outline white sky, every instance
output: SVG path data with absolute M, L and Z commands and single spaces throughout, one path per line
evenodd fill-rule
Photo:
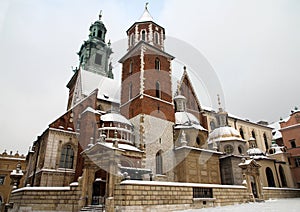
M 300 89 L 299 77 L 300 63 L 300 1 L 296 0 L 184 0 L 172 0 L 156 1 L 149 1 L 148 8 L 155 21 L 166 29 L 167 36 L 175 37 L 190 44 L 201 52 L 213 67 L 221 83 L 225 97 L 227 111 L 236 115 L 256 121 L 261 120 L 276 121 L 289 115 L 289 111 L 300 104 L 298 93 Z M 22 153 L 26 153 L 33 141 L 46 129 L 48 125 L 66 110 L 68 90 L 65 86 L 72 75 L 71 66 L 78 66 L 78 59 L 76 55 L 83 41 L 87 39 L 89 26 L 98 18 L 99 11 L 103 9 L 103 20 L 108 30 L 106 38 L 114 42 L 126 37 L 125 32 L 142 13 L 146 1 L 136 0 L 112 0 L 108 1 L 100 0 L 25 0 L 1 0 L 0 5 L 0 92 L 2 99 L 0 103 L 0 124 L 1 140 L 0 153 L 4 150 L 18 150 Z

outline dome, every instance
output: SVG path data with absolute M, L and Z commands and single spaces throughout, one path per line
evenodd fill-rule
M 258 148 L 250 148 L 252 149 L 248 149 L 247 152 L 248 155 L 251 156 L 264 155 L 264 152 Z
M 188 112 L 176 112 L 175 115 L 175 124 L 182 125 L 188 125 L 192 123 L 192 124 L 196 124 L 200 125 L 200 123 L 198 119 L 192 114 Z
M 233 128 L 228 126 L 223 126 L 225 127 L 220 127 L 213 130 L 209 135 L 208 139 L 208 143 L 210 143 L 218 141 L 218 142 L 223 141 L 237 140 L 241 141 L 245 141 L 246 140 L 242 139 L 239 133 L 236 129 Z
M 175 115 L 175 121 L 176 127 L 174 128 L 193 128 L 206 131 L 207 130 L 203 127 L 201 125 L 197 117 L 192 114 L 188 112 L 182 111 L 184 112 L 176 112 Z
M 116 113 L 108 113 L 106 114 L 101 116 L 101 121 L 108 122 L 115 122 L 125 124 L 132 126 L 131 122 L 126 118 L 120 114 Z

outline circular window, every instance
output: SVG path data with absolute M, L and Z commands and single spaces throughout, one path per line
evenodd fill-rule
M 224 152 L 227 154 L 232 154 L 233 152 L 233 146 L 231 145 L 226 145 L 224 148 Z

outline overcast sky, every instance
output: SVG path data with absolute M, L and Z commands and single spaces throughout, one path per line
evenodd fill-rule
M 278 121 L 280 117 L 287 117 L 291 109 L 300 105 L 299 93 L 300 89 L 300 1 L 296 0 L 193 0 L 166 0 L 162 1 L 149 1 L 149 10 L 155 21 L 166 29 L 166 35 L 175 37 L 192 45 L 206 58 L 213 68 L 221 83 L 225 97 L 224 104 L 227 111 L 238 116 L 252 120 Z M 126 37 L 125 31 L 139 18 L 144 9 L 145 1 L 137 0 L 112 0 L 108 1 L 100 0 L 53 0 L 49 1 L 31 0 L 0 0 L 0 91 L 1 97 L 0 106 L 0 124 L 1 140 L 0 153 L 4 150 L 18 150 L 22 153 L 26 153 L 33 141 L 47 128 L 48 124 L 65 112 L 67 103 L 68 90 L 65 86 L 72 75 L 71 66 L 78 66 L 78 60 L 77 53 L 83 41 L 87 39 L 90 24 L 97 20 L 99 11 L 103 9 L 103 20 L 108 30 L 106 38 L 114 42 Z

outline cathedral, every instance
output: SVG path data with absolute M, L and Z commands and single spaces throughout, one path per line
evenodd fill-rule
M 202 206 L 208 204 L 207 201 L 217 201 L 209 185 L 219 189 L 225 184 L 242 191 L 247 195 L 242 195 L 245 200 L 264 200 L 267 193 L 263 187 L 294 188 L 285 148 L 272 141 L 272 129 L 263 123 L 256 123 L 230 115 L 223 109 L 219 97 L 219 107 L 215 111 L 201 105 L 189 75 L 189 70 L 183 66 L 183 74 L 174 91 L 172 84 L 172 61 L 176 57 L 165 51 L 165 29 L 154 21 L 146 6 L 142 16 L 126 30 L 128 40 L 127 53 L 118 61 L 122 66 L 121 73 L 117 73 L 113 67 L 110 58 L 113 51 L 110 41 L 106 41 L 107 29 L 99 14 L 99 19 L 90 26 L 88 39 L 83 42 L 78 53 L 80 63 L 67 85 L 69 92 L 68 103 L 66 112 L 53 121 L 43 133 L 37 138 L 27 156 L 27 168 L 23 187 L 14 191 L 11 199 L 15 202 L 13 208 L 21 209 L 22 204 L 16 199 L 18 192 L 25 192 L 27 188 L 57 188 L 76 187 L 76 206 L 72 202 L 72 207 L 78 209 L 92 205 L 105 205 L 107 211 L 122 210 L 132 211 L 134 207 L 143 207 L 143 205 L 177 205 L 191 203 L 190 201 L 201 200 Z M 172 194 L 159 192 L 174 186 L 174 192 L 186 192 L 181 201 L 167 196 Z M 144 195 L 143 190 L 147 190 L 147 185 L 154 185 L 149 190 L 157 189 L 156 193 Z M 133 201 L 127 199 L 127 195 L 140 194 L 138 198 L 146 199 Z M 166 195 L 156 202 L 150 198 L 160 195 Z M 120 74 L 121 84 L 113 77 Z M 184 189 L 191 185 L 191 194 Z M 29 202 L 25 207 L 32 207 Z M 176 186 L 182 186 L 178 191 Z M 188 200 L 183 199 L 191 195 Z

